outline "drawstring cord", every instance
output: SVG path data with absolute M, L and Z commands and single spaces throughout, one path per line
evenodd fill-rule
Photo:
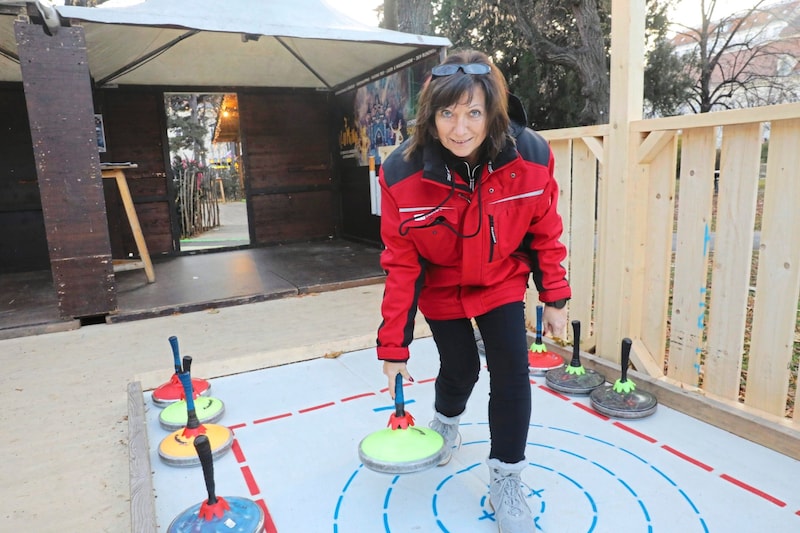
M 447 180 L 451 183 L 451 187 L 446 197 L 436 206 L 430 209 L 422 215 L 416 215 L 406 219 L 401 222 L 398 228 L 400 236 L 406 236 L 411 229 L 418 229 L 427 228 L 440 225 L 452 232 L 458 237 L 463 239 L 475 237 L 479 234 L 482 227 L 482 215 L 481 188 L 478 182 L 478 212 L 479 222 L 477 227 L 471 235 L 463 234 L 446 221 L 445 217 L 439 216 L 430 222 L 421 226 L 405 227 L 409 224 L 422 218 L 426 218 L 440 209 L 451 199 L 455 191 L 455 182 L 450 171 L 449 167 L 445 165 Z M 493 167 L 491 161 L 487 164 L 488 173 L 493 172 Z

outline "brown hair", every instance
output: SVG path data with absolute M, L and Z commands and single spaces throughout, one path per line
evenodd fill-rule
M 437 111 L 458 103 L 466 94 L 471 100 L 476 87 L 482 87 L 486 101 L 487 137 L 484 142 L 489 159 L 493 159 L 501 152 L 509 137 L 508 130 L 509 126 L 507 86 L 505 79 L 500 71 L 490 60 L 486 54 L 473 50 L 463 50 L 449 55 L 441 64 L 464 64 L 477 63 L 489 65 L 490 73 L 483 75 L 471 75 L 459 70 L 453 75 L 428 79 L 419 94 L 415 130 L 403 155 L 407 160 L 416 150 L 420 149 L 436 137 L 435 115 Z

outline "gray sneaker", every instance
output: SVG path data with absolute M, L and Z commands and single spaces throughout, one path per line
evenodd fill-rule
M 448 463 L 452 457 L 452 453 L 460 448 L 462 442 L 462 438 L 458 429 L 460 416 L 451 417 L 447 417 L 435 411 L 433 420 L 429 423 L 429 427 L 441 435 L 444 440 L 444 446 L 446 451 L 438 466 L 442 466 Z
M 520 473 L 526 465 L 524 461 L 513 464 L 504 463 L 496 459 L 490 458 L 487 462 L 490 472 L 490 506 L 495 510 L 495 518 L 500 533 L 534 533 L 536 529 L 532 514 L 522 491 L 523 484 L 520 477 Z

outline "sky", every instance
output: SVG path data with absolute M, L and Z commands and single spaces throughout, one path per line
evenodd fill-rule
M 373 10 L 384 2 L 382 0 L 325 0 L 331 5 L 355 19 L 367 25 L 378 26 L 378 20 L 377 13 Z M 144 0 L 110 0 L 106 3 L 110 7 L 120 7 L 140 3 Z M 51 0 L 54 5 L 64 5 L 64 0 Z
M 382 4 L 384 0 L 325 0 L 329 3 L 350 16 L 366 24 L 377 26 L 377 15 L 373 9 Z M 700 18 L 699 0 L 677 0 L 672 19 L 686 23 L 699 23 Z M 718 19 L 733 13 L 753 7 L 759 0 L 717 0 L 713 18 Z M 769 4 L 777 0 L 765 0 Z
M 325 0 L 331 5 L 355 19 L 367 25 L 377 26 L 378 20 L 375 8 L 383 3 L 383 0 Z M 700 23 L 699 0 L 678 0 L 671 19 L 689 25 Z M 717 19 L 738 11 L 753 7 L 758 0 L 717 0 L 713 19 Z M 120 6 L 138 3 L 144 0 L 109 0 L 112 5 Z M 54 0 L 54 4 L 63 4 L 63 0 Z M 767 0 L 767 3 L 772 3 L 776 0 Z
M 698 0 L 678 0 L 670 18 L 673 21 L 690 26 L 701 23 L 700 3 Z M 717 20 L 733 13 L 751 8 L 758 3 L 758 0 L 717 0 L 713 15 L 711 20 Z M 766 0 L 765 4 L 772 4 L 777 0 Z

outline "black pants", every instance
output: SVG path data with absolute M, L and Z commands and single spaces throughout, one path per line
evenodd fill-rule
M 528 350 L 523 302 L 517 302 L 501 306 L 475 319 L 486 348 L 486 360 L 490 376 L 490 393 L 488 412 L 491 440 L 490 457 L 508 463 L 523 461 L 531 413 L 531 393 L 528 363 Z M 462 413 L 478 379 L 481 364 L 471 321 L 467 318 L 451 320 L 428 320 L 440 357 L 440 369 L 435 385 L 435 410 L 446 416 L 456 416 Z

